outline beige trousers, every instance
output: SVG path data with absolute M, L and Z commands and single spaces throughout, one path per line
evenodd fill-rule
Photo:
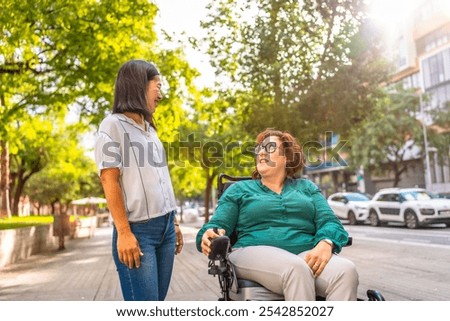
M 349 260 L 334 254 L 319 277 L 314 278 L 312 271 L 306 263 L 304 259 L 309 250 L 296 255 L 279 248 L 268 246 L 249 246 L 249 247 L 233 249 L 230 255 L 230 261 L 234 264 L 237 277 L 252 280 L 259 283 L 273 292 L 284 295 L 286 301 L 315 301 L 316 295 L 325 297 L 329 301 L 334 301 L 357 300 L 357 288 L 359 283 L 358 276 L 355 265 Z

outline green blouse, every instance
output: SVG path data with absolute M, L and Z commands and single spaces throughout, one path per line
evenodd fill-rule
M 334 252 L 338 253 L 348 240 L 348 234 L 332 210 L 318 187 L 310 181 L 305 179 L 293 179 L 287 178 L 280 194 L 274 192 L 262 184 L 260 180 L 245 180 L 234 183 L 225 191 L 219 200 L 215 212 L 210 221 L 201 228 L 196 237 L 197 250 L 201 251 L 201 237 L 206 230 L 215 227 L 225 229 L 228 237 L 233 231 L 237 231 L 238 239 L 233 248 L 260 245 L 279 247 L 295 254 L 312 249 L 321 239 L 330 239 L 334 244 Z

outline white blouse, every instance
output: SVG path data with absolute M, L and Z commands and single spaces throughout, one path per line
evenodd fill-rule
M 126 211 L 130 222 L 141 221 L 160 216 L 170 212 L 176 210 L 176 202 L 170 177 L 164 148 L 154 129 L 147 123 L 148 130 L 144 131 L 134 120 L 122 114 L 113 114 L 106 117 L 100 125 L 95 145 L 95 158 L 100 176 L 103 168 L 118 168 L 120 172 L 120 183 L 125 203 Z

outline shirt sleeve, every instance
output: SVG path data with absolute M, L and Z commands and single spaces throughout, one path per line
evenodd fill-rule
M 99 131 L 97 134 L 96 140 L 94 148 L 95 152 L 95 159 L 97 166 L 99 176 L 101 175 L 101 171 L 106 168 L 119 168 L 122 175 L 123 166 L 121 150 L 119 142 L 112 139 L 110 135 L 103 131 Z
M 318 186 L 311 182 L 310 190 L 311 194 L 311 198 L 316 211 L 315 216 L 316 233 L 315 238 L 315 242 L 316 244 L 324 239 L 330 239 L 333 243 L 335 253 L 339 253 L 344 245 L 348 242 L 348 234 L 345 230 L 342 224 L 329 205 Z
M 208 223 L 204 224 L 197 234 L 196 240 L 197 250 L 201 252 L 201 239 L 203 235 L 206 230 L 212 228 L 225 229 L 227 236 L 230 236 L 235 229 L 239 214 L 239 202 L 240 188 L 237 183 L 235 183 L 225 190 L 225 191 L 219 200 L 216 208 L 214 214 L 211 219 Z

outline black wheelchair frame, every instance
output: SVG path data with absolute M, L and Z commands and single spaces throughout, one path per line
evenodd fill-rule
M 208 266 L 208 274 L 218 277 L 221 293 L 220 301 L 251 301 L 255 300 L 264 301 L 280 301 L 284 300 L 284 296 L 272 292 L 256 282 L 249 280 L 237 278 L 232 265 L 228 257 L 232 250 L 231 247 L 237 241 L 237 236 L 234 232 L 229 236 L 221 236 L 212 240 L 211 251 L 208 257 L 209 261 Z M 218 178 L 218 200 L 225 190 L 232 184 L 238 181 L 252 179 L 251 177 L 245 176 L 231 176 L 224 174 L 220 174 Z M 385 301 L 384 297 L 379 291 L 370 289 L 366 291 L 368 301 Z M 315 300 L 323 301 L 327 298 L 317 296 Z M 352 242 L 351 236 L 346 246 L 350 246 Z M 358 298 L 359 302 L 365 300 Z

